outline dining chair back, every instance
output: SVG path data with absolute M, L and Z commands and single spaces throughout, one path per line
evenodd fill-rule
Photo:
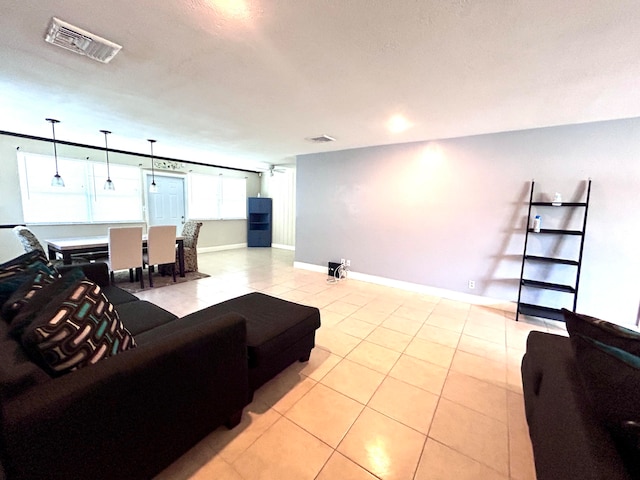
M 35 235 L 28 227 L 19 225 L 12 228 L 14 233 L 20 241 L 26 253 L 36 250 L 40 251 L 46 255 L 46 251 Z
M 109 268 L 110 268 L 112 283 L 114 279 L 113 271 L 129 269 L 131 282 L 133 282 L 133 270 L 135 269 L 137 276 L 139 273 L 141 288 L 144 288 L 144 279 L 142 273 L 143 262 L 142 249 L 142 227 L 110 227 L 108 231 Z
M 203 224 L 204 223 L 191 220 L 189 220 L 184 223 L 181 236 L 184 238 L 184 266 L 185 272 L 198 271 L 197 244 L 200 230 Z M 178 260 L 176 257 L 176 265 L 178 265 Z
M 160 225 L 158 226 L 150 226 L 148 229 L 147 254 L 145 256 L 145 262 L 149 268 L 149 284 L 153 288 L 153 280 L 152 276 L 155 265 L 165 265 L 170 269 L 173 276 L 173 281 L 176 281 L 175 265 L 176 237 L 176 229 L 175 225 Z

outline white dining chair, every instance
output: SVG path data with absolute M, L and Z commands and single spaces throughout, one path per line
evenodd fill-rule
M 144 277 L 142 273 L 143 263 L 142 227 L 110 227 L 108 231 L 108 245 L 109 257 L 108 262 L 111 278 L 111 282 L 114 283 L 114 271 L 128 269 L 130 274 L 130 281 L 134 281 L 133 271 L 135 268 L 136 278 L 139 277 L 141 288 L 144 288 Z
M 154 266 L 158 265 L 170 270 L 172 274 L 174 283 L 176 280 L 175 257 L 176 239 L 176 225 L 166 225 L 164 226 L 150 226 L 148 229 L 147 252 L 144 256 L 144 262 L 148 265 L 149 277 L 149 284 L 153 288 L 153 280 Z

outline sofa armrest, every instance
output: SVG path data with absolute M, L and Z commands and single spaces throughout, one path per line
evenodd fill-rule
M 1 406 L 3 425 L 0 435 L 4 466 L 10 478 L 151 478 L 218 426 L 239 413 L 247 402 L 246 320 L 238 314 L 229 314 L 197 324 L 175 320 L 175 331 L 106 360 L 39 385 L 17 398 Z
M 71 269 L 77 268 L 81 268 L 87 278 L 102 287 L 106 287 L 110 285 L 110 279 L 108 265 L 103 262 L 93 262 L 91 263 L 85 263 L 69 265 L 62 265 L 56 266 L 56 270 L 61 274 Z

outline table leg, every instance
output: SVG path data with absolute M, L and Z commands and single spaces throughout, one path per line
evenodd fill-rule
M 54 260 L 56 259 L 56 250 L 55 250 L 50 246 L 48 246 L 48 253 L 49 259 L 53 261 Z
M 180 277 L 185 277 L 184 255 L 184 241 L 182 240 L 178 240 L 178 253 L 179 271 Z

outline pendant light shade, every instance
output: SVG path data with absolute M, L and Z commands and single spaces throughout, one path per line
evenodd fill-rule
M 151 156 L 152 176 L 152 182 L 150 186 L 149 187 L 149 192 L 152 193 L 158 193 L 159 189 L 155 182 L 154 165 L 154 163 L 153 144 L 157 141 L 153 139 L 147 139 L 150 143 Z
M 107 165 L 107 179 L 104 185 L 104 190 L 111 190 L 111 191 L 115 190 L 115 186 L 113 182 L 110 177 L 109 154 L 108 146 L 107 141 L 107 135 L 113 132 L 106 130 L 99 130 L 104 134 L 105 140 L 106 163 Z
M 54 152 L 55 166 L 55 174 L 51 181 L 51 186 L 58 187 L 65 187 L 64 181 L 58 172 L 58 166 L 57 151 L 55 133 L 55 124 L 60 122 L 57 119 L 47 118 L 46 121 L 50 122 L 52 127 L 52 136 Z

